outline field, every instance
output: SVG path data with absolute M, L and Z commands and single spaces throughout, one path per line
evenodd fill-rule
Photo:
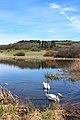
M 16 59 L 20 59 L 29 60 L 33 59 L 31 60 L 36 59 L 40 59 L 44 58 L 43 55 L 45 54 L 46 50 L 35 51 L 25 50 L 2 50 L 4 51 L 0 51 L 0 60 L 3 60 L 10 59 L 10 60 L 15 58 Z M 25 53 L 25 56 L 14 56 L 14 54 L 18 53 L 21 52 Z
M 46 51 L 46 50 L 35 51 L 34 53 L 34 51 L 26 50 L 2 50 L 4 51 L 0 51 L 0 55 L 6 56 L 4 55 L 9 56 L 14 56 L 14 54 L 20 52 L 24 52 L 25 54 L 25 56 L 43 56 Z
M 33 60 L 80 60 L 80 58 L 67 58 L 63 57 L 65 58 L 61 57 L 48 56 L 44 56 L 44 54 L 49 50 L 32 51 L 30 50 L 14 50 L 10 49 L 12 50 L 0 50 L 0 60 L 24 60 L 25 61 L 30 60 L 28 61 Z M 14 56 L 14 54 L 18 53 L 21 52 L 25 53 L 25 56 Z

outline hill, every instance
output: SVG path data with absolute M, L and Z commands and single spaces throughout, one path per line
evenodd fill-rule
M 15 43 L 6 45 L 0 45 L 0 50 L 4 50 L 11 49 L 19 50 L 23 49 L 30 50 L 34 50 L 47 49 L 57 49 L 63 47 L 68 47 L 74 44 L 79 43 L 80 43 L 80 42 L 75 42 L 67 40 L 61 41 L 56 40 L 52 41 L 54 40 L 48 41 L 47 41 L 43 40 L 45 41 L 41 40 L 43 41 L 37 40 L 22 40 Z

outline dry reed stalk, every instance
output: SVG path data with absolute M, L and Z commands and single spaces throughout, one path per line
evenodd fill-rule
M 80 71 L 80 61 L 74 61 L 76 62 L 72 63 L 71 70 L 74 71 L 78 71 L 76 72 Z

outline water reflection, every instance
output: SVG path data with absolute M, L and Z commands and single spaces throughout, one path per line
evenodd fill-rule
M 25 98 L 25 100 L 29 99 L 30 100 L 34 102 L 34 103 L 39 105 L 44 104 L 42 105 L 48 104 L 49 106 L 50 101 L 47 100 L 43 89 L 43 84 L 42 86 L 43 81 L 47 81 L 45 77 L 45 75 L 47 72 L 53 74 L 57 74 L 61 76 L 61 79 L 59 80 L 51 80 L 51 86 L 50 93 L 58 94 L 57 93 L 59 92 L 60 94 L 61 92 L 64 97 L 61 101 L 61 103 L 65 103 L 67 102 L 72 103 L 79 102 L 80 100 L 80 81 L 77 81 L 73 82 L 67 78 L 70 76 L 66 73 L 64 71 L 60 72 L 59 69 L 68 68 L 70 66 L 71 62 L 65 61 L 66 62 L 62 61 L 63 62 L 59 61 L 35 61 L 37 62 L 29 61 L 25 62 L 21 61 L 16 62 L 8 62 L 10 61 L 6 62 L 2 61 L 0 65 L 0 84 L 3 85 L 4 83 L 8 83 L 9 85 L 7 87 L 13 94 L 17 94 L 19 97 L 24 98 Z
M 26 68 L 34 69 L 38 68 L 36 69 L 45 68 L 57 68 L 55 67 L 59 68 L 57 67 L 66 68 L 69 66 L 70 66 L 70 65 L 72 61 L 68 61 L 60 60 L 61 61 L 57 60 L 56 61 L 54 60 L 48 60 L 42 61 L 44 60 L 40 61 L 31 61 L 17 60 L 18 61 L 12 60 L 2 60 L 4 61 L 0 61 L 0 63 L 8 64 L 9 65 L 13 65 L 19 67 L 23 69 Z

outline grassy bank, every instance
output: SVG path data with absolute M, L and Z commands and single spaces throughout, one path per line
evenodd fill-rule
M 47 108 L 42 111 L 35 107 L 31 107 L 28 105 L 22 105 L 18 104 L 20 105 L 15 105 L 15 106 L 11 103 L 6 103 L 8 104 L 4 104 L 0 105 L 0 120 L 71 120 L 69 119 L 74 120 L 79 120 L 80 118 L 80 105 L 59 105 L 59 104 L 49 108 Z
M 3 50 L 1 51 L 0 52 L 0 60 L 25 60 L 23 61 L 32 60 L 80 60 L 80 58 L 58 58 L 51 56 L 53 57 L 47 57 L 49 56 L 45 57 L 44 55 L 46 52 L 46 50 L 35 51 L 25 50 Z M 25 56 L 14 56 L 14 54 L 18 53 L 21 52 L 25 53 Z
M 49 108 L 48 108 L 43 111 L 41 111 L 35 108 L 34 110 L 33 107 L 31 111 L 27 111 L 26 106 L 20 106 L 22 105 L 16 106 L 11 105 L 13 104 L 8 104 L 6 105 L 0 105 L 0 120 L 5 120 L 3 119 L 8 120 L 64 120 L 64 110 L 62 110 L 58 107 L 57 107 L 53 110 Z

